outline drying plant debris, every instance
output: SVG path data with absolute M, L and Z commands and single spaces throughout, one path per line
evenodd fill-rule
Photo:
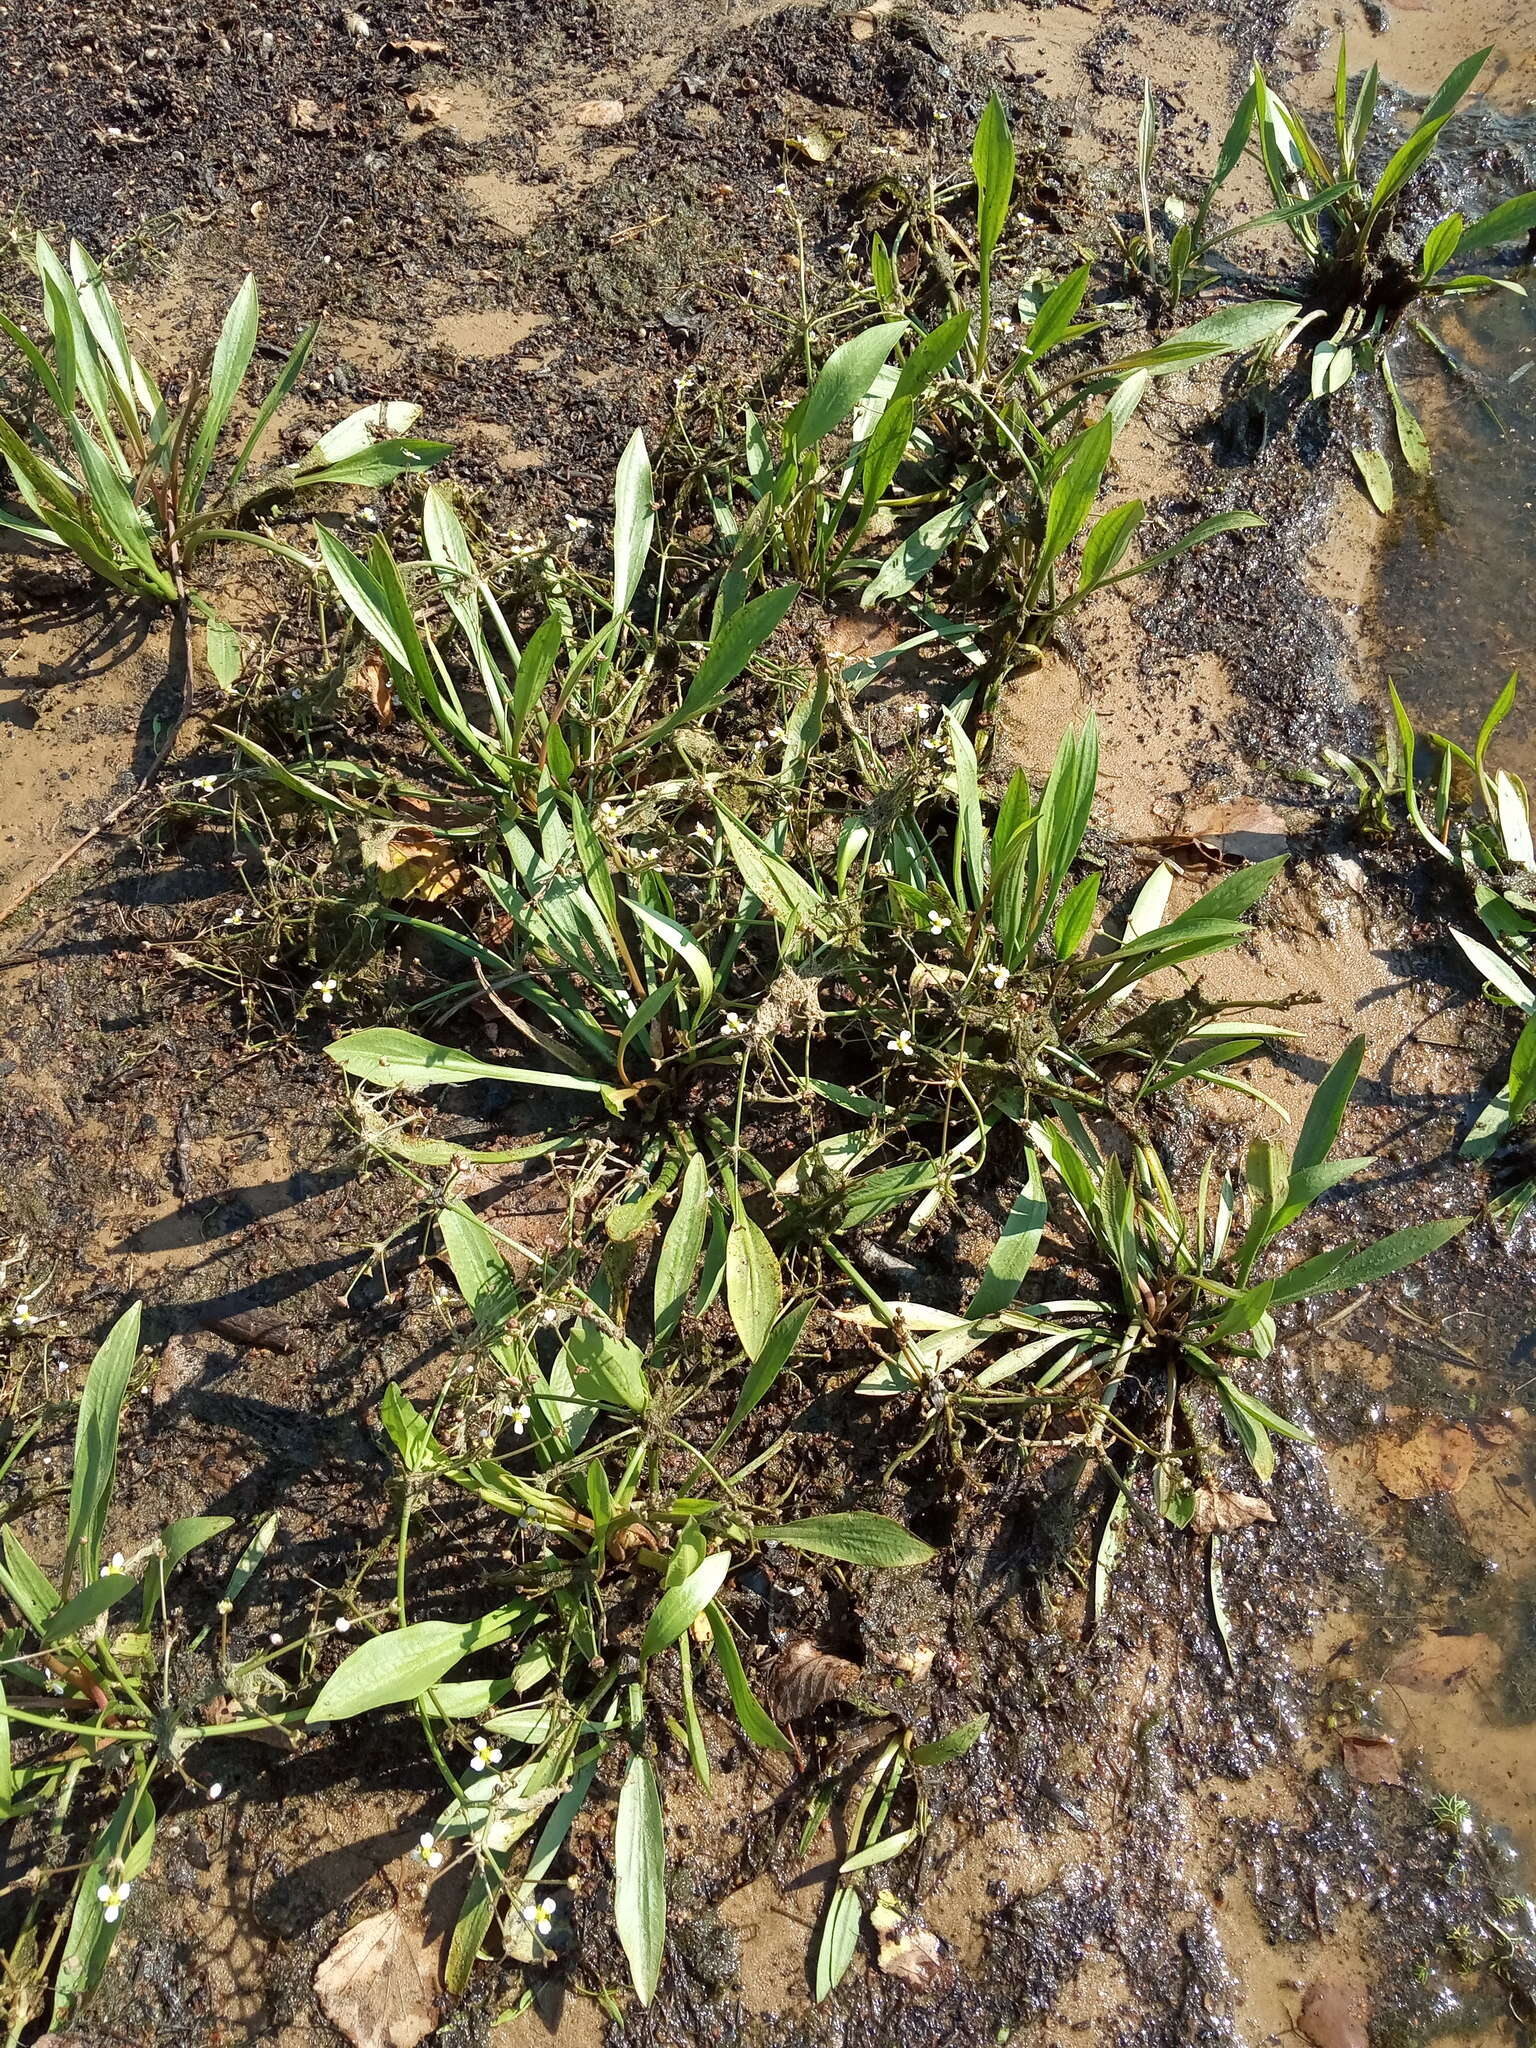
M 312 1977 L 315 2006 L 353 2044 L 486 2039 L 565 1987 L 629 2041 L 712 2026 L 740 1963 L 690 1842 L 742 1772 L 765 1773 L 772 1811 L 738 1846 L 745 1878 L 817 1864 L 794 2040 L 875 2039 L 881 1977 L 914 2001 L 911 2039 L 1006 2039 L 1047 2013 L 1130 1898 L 1063 1863 L 1033 1892 L 994 1892 L 984 1984 L 924 1918 L 967 1803 L 1086 1833 L 1095 1677 L 1190 1644 L 1178 1740 L 1206 1773 L 1251 1777 L 1295 1706 L 1279 1692 L 1213 1741 L 1192 1716 L 1306 1626 L 1320 1541 L 1340 1578 L 1370 1579 L 1306 1451 L 1338 1424 L 1296 1361 L 1311 1302 L 1338 1328 L 1389 1307 L 1438 1370 L 1466 1357 L 1422 1312 L 1425 1270 L 1457 1300 L 1536 1191 L 1522 1163 L 1536 1091 L 1536 862 L 1523 783 L 1489 758 L 1513 679 L 1470 747 L 1415 729 L 1395 690 L 1383 749 L 1338 739 L 1291 775 L 1334 805 L 1330 830 L 1422 894 L 1486 992 L 1526 1020 L 1452 1155 L 1423 1159 L 1410 1215 L 1381 1156 L 1337 1156 L 1368 1042 L 1315 1058 L 1306 981 L 1250 998 L 1227 971 L 1295 913 L 1288 854 L 1252 859 L 1242 816 L 1135 842 L 1117 833 L 1094 715 L 1061 724 L 1032 766 L 1011 757 L 1010 704 L 1123 585 L 1186 593 L 1241 578 L 1272 536 L 1262 504 L 1204 513 L 1117 487 L 1130 436 L 1155 406 L 1204 407 L 1214 438 L 1245 408 L 1279 435 L 1336 430 L 1379 510 L 1395 502 L 1386 458 L 1355 439 L 1379 383 L 1407 469 L 1422 481 L 1430 445 L 1391 364 L 1435 299 L 1521 292 L 1536 195 L 1421 219 L 1421 175 L 1490 54 L 1461 62 L 1406 127 L 1339 45 L 1331 141 L 1254 66 L 1196 206 L 1156 198 L 1160 118 L 1144 88 L 1136 194 L 1095 236 L 1039 235 L 1040 153 L 995 91 L 972 93 L 967 149 L 952 134 L 856 188 L 836 274 L 787 182 L 794 290 L 765 296 L 772 346 L 675 383 L 618 454 L 608 503 L 513 529 L 405 396 L 375 399 L 311 436 L 283 420 L 321 347 L 307 326 L 254 406 L 242 394 L 262 343 L 256 280 L 246 277 L 210 350 L 158 381 L 98 260 L 27 237 L 41 313 L 10 312 L 0 444 L 20 504 L 4 525 L 126 603 L 172 611 L 192 687 L 153 763 L 165 764 L 187 711 L 228 765 L 167 786 L 148 848 L 237 866 L 239 894 L 163 940 L 163 967 L 243 1033 L 238 1069 L 281 1067 L 330 1150 L 305 1172 L 337 1220 L 313 1274 L 360 1324 L 371 1388 L 343 1413 L 306 1415 L 312 1326 L 243 1291 L 167 1323 L 148 1280 L 114 1313 L 77 1386 L 63 1275 L 18 1227 L 0 1269 L 11 1364 L 0 1463 L 0 1807 L 13 1830 L 0 2007 L 8 2043 L 119 2037 L 128 1933 L 197 1819 L 260 1780 L 272 1800 L 353 1774 L 389 1793 L 403 1883 L 348 1920 Z M 1349 1899 L 1418 1885 L 1401 1948 L 1533 2014 L 1532 1918 L 1499 1835 L 1458 1794 L 1414 1795 L 1364 1687 L 1323 1669 L 1330 1753 L 1309 1814 L 1231 1816 L 1270 1940 L 1298 1940 L 1298 1868 Z M 148 1525 L 141 1480 L 195 1336 L 268 1360 L 292 1391 L 266 1468 Z M 1379 1451 L 1387 1492 L 1431 1516 L 1514 1431 L 1474 1404 Z M 1185 1988 L 1124 2042 L 1229 2042 L 1208 1914 L 1147 1965 Z M 1118 1792 L 1165 1841 L 1180 1819 L 1146 1719 Z M 191 1098 L 174 1130 L 181 1201 L 205 1244 L 233 1226 L 203 1185 Z M 1306 2039 L 1365 2040 L 1357 1991 L 1319 1980 L 1299 2007 Z M 939 44 L 876 7 L 851 32 L 925 74 Z M 846 133 L 803 119 L 776 138 L 833 185 Z M 344 1532 L 299 1505 L 317 1467 L 348 1474 Z M 257 564 L 276 609 L 258 632 L 230 560 Z M 581 132 L 624 124 L 625 100 L 594 91 L 571 114 Z M 1261 173 L 1270 210 L 1225 217 L 1240 167 Z M 1374 2040 L 1407 2040 L 1421 2013 L 1406 1980 Z M 313 138 L 351 118 L 305 95 L 290 126 Z M 452 101 L 418 88 L 405 104 L 417 128 L 447 124 Z M 446 45 L 402 32 L 385 48 L 413 73 Z M 218 2015 L 190 2015 L 173 2038 L 224 2039 Z M 258 1914 L 282 1935 L 281 1871 Z

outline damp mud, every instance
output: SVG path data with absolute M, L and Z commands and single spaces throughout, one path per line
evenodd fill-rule
M 943 1966 L 915 1986 L 883 1973 L 868 1943 L 831 2002 L 815 2004 L 809 1954 L 843 1847 L 829 1822 L 802 1848 L 807 1777 L 708 1718 L 714 1797 L 691 1788 L 681 1747 L 664 1756 L 673 1865 L 671 1957 L 654 2007 L 598 2004 L 626 1975 L 611 1923 L 612 1802 L 592 1806 L 569 1850 L 572 1945 L 538 1969 L 491 1955 L 435 2037 L 452 2048 L 741 2041 L 750 2048 L 1521 2048 L 1536 2012 L 1536 1251 L 1529 1217 L 1510 1233 L 1480 1221 L 1422 1271 L 1288 1322 L 1262 1392 L 1315 1440 L 1285 1444 L 1270 1495 L 1275 1518 L 1204 1547 L 1129 1516 L 1105 1611 L 1088 1598 L 1107 1497 L 1074 1462 L 967 1481 L 915 1460 L 888 1502 L 942 1553 L 911 1576 L 761 1566 L 740 1594 L 755 1642 L 811 1632 L 866 1670 L 874 1696 L 928 1735 L 989 1713 L 979 1747 L 934 1778 L 929 1837 L 886 1880 L 937 1943 Z M 1009 97 L 1042 264 L 1063 269 L 1129 206 L 1142 76 L 1158 90 L 1172 184 L 1206 169 L 1254 55 L 1306 106 L 1323 103 L 1337 27 L 1408 103 L 1485 32 L 1501 46 L 1477 136 L 1447 173 L 1446 203 L 1533 150 L 1530 7 L 949 6 L 325 8 L 298 0 L 281 14 L 0 9 L 0 169 L 16 218 L 116 250 L 125 296 L 167 352 L 208 341 L 246 266 L 256 271 L 278 342 L 325 314 L 312 374 L 279 428 L 283 450 L 372 398 L 417 397 L 494 532 L 602 522 L 619 448 L 669 418 L 680 381 L 735 397 L 772 370 L 799 290 L 831 290 L 877 175 L 955 175 L 988 90 Z M 1341 1144 L 1373 1165 L 1318 1211 L 1326 1243 L 1485 1202 L 1488 1179 L 1454 1154 L 1514 1037 L 1444 933 L 1456 901 L 1407 839 L 1372 840 L 1322 750 L 1374 751 L 1392 676 L 1417 718 L 1466 744 L 1510 669 L 1531 667 L 1536 401 L 1531 301 L 1504 295 L 1436 313 L 1393 359 L 1432 440 L 1435 467 L 1378 516 L 1348 456 L 1353 425 L 1286 396 L 1284 416 L 1212 372 L 1155 389 L 1122 447 L 1112 495 L 1148 497 L 1161 541 L 1198 516 L 1251 505 L 1267 526 L 1091 601 L 998 706 L 998 765 L 1045 769 L 1067 724 L 1092 709 L 1104 737 L 1098 843 L 1117 904 L 1171 851 L 1195 894 L 1211 840 L 1248 833 L 1291 859 L 1251 946 L 1216 963 L 1219 995 L 1313 995 L 1293 1043 L 1242 1071 L 1292 1114 L 1350 1037 L 1366 1035 L 1364 1074 Z M 377 1402 L 392 1379 L 430 1397 L 455 1346 L 410 1192 L 367 1158 L 324 1046 L 335 1017 L 242 1001 L 208 964 L 266 885 L 256 836 L 194 780 L 230 769 L 225 702 L 189 722 L 153 810 L 61 870 L 0 934 L 0 1255 L 19 1246 L 54 1315 L 39 1459 L 64 1473 L 83 1366 L 122 1301 L 142 1295 L 151 1369 L 124 1446 L 123 1541 L 187 1514 L 233 1515 L 232 1551 L 274 1505 L 281 1529 L 241 1628 L 246 1648 L 379 1557 L 390 1501 Z M 353 1744 L 314 1736 L 294 1755 L 222 1741 L 217 1805 L 195 1754 L 97 1998 L 65 2046 L 337 2048 L 313 1975 L 350 1923 L 423 1887 L 411 1853 L 435 1800 L 409 1727 Z M 142 773 L 167 712 L 163 629 L 9 554 L 0 563 L 0 900 L 30 886 Z M 891 1465 L 904 1421 L 849 1397 L 828 1349 L 826 1376 L 762 1420 L 806 1437 L 804 1512 L 838 1508 Z M 536 1251 L 564 1222 L 566 1188 L 544 1164 L 475 1179 L 474 1204 Z M 1158 1132 L 1176 1168 L 1233 1162 L 1274 1113 L 1224 1095 Z M 282 585 L 232 590 L 242 628 L 268 636 L 265 712 L 277 719 L 288 686 Z M 445 1106 L 442 1133 L 518 1130 L 528 1105 L 496 1083 Z M 938 1288 L 979 1261 L 974 1228 L 902 1248 Z M 1 1855 L 0 1925 L 48 1847 L 18 1829 Z M 883 647 L 863 617 L 830 626 L 826 651 L 855 676 Z M 409 961 L 347 991 L 393 1019 L 417 994 Z M 473 1533 L 444 1521 L 429 1553 L 450 1588 Z M 857 1733 L 830 1708 L 807 1738 L 822 1766 Z M 1536 737 L 1523 705 L 1502 736 L 1511 765 L 1530 768 Z M 281 932 L 300 989 L 322 930 Z M 825 167 L 785 138 L 836 138 Z

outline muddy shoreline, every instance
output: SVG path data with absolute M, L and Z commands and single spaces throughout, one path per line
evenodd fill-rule
M 945 1777 L 921 1866 L 900 1879 L 955 1968 L 917 1992 L 860 1958 L 831 2005 L 813 2006 L 805 1956 L 832 1864 L 826 1842 L 805 1855 L 788 1764 L 747 1756 L 719 1722 L 713 1805 L 673 1774 L 678 1948 L 655 2008 L 612 2022 L 580 1991 L 625 1979 L 608 1916 L 602 1819 L 580 1845 L 574 1953 L 548 1972 L 492 1963 L 436 2036 L 448 2044 L 736 2039 L 778 2048 L 1010 2041 L 1020 2048 L 1278 2048 L 1420 2048 L 1527 2041 L 1529 1935 L 1518 1910 L 1536 1854 L 1536 1438 L 1529 1415 L 1531 1222 L 1504 1239 L 1487 1226 L 1371 1299 L 1291 1324 L 1271 1365 L 1270 1397 L 1313 1427 L 1319 1447 L 1287 1446 L 1272 1492 L 1277 1522 L 1227 1539 L 1221 1560 L 1233 1655 L 1224 1654 L 1199 1553 L 1132 1523 L 1098 1625 L 1083 1595 L 1093 1537 L 1059 1468 L 947 1498 L 940 1474 L 910 1473 L 899 1505 L 945 1555 L 933 1575 L 861 1585 L 859 1606 L 814 1617 L 860 1658 L 931 1652 L 923 1679 L 884 1677 L 933 1728 L 991 1711 L 984 1744 Z M 20 218 L 118 246 L 127 296 L 167 356 L 204 339 L 248 264 L 279 332 L 324 311 L 322 348 L 284 435 L 378 396 L 419 396 L 493 531 L 601 519 L 618 448 L 669 416 L 678 379 L 734 393 L 774 357 L 800 278 L 829 289 L 878 175 L 955 166 L 993 82 L 1018 120 L 1043 266 L 1060 268 L 1127 176 L 1144 67 L 1160 92 L 1174 178 L 1206 166 L 1241 68 L 1256 53 L 1304 93 L 1333 11 L 1254 8 L 1225 26 L 1197 7 L 845 13 L 492 7 L 446 21 L 405 7 L 352 16 L 298 4 L 280 24 L 77 13 L 61 38 L 40 14 L 0 20 L 0 49 L 27 90 L 0 120 L 0 176 Z M 377 1564 L 389 1474 L 374 1424 L 384 1385 L 437 1386 L 456 1342 L 400 1185 L 362 1155 L 316 1014 L 287 1029 L 197 965 L 260 876 L 255 842 L 190 782 L 230 766 L 214 705 L 189 727 L 148 827 L 70 868 L 0 941 L 2 1252 L 24 1239 L 61 1334 L 21 1370 L 58 1374 L 40 1456 L 67 1460 L 70 1389 L 121 1302 L 141 1293 L 154 1368 L 124 1452 L 133 1538 L 180 1514 L 283 1515 L 270 1573 L 242 1624 L 252 1636 Z M 1408 841 L 1363 838 L 1349 793 L 1286 772 L 1375 744 L 1388 671 L 1459 739 L 1531 643 L 1511 522 L 1531 501 L 1531 380 L 1508 388 L 1496 437 L 1483 402 L 1534 345 L 1523 305 L 1464 349 L 1481 384 L 1417 364 L 1436 391 L 1437 490 L 1377 519 L 1336 429 L 1266 416 L 1213 375 L 1159 393 L 1123 450 L 1117 490 L 1148 494 L 1170 527 L 1241 503 L 1266 516 L 1263 548 L 1191 556 L 1156 584 L 1095 600 L 999 709 L 1003 758 L 1039 771 L 1085 707 L 1104 721 L 1101 819 L 1125 894 L 1191 809 L 1260 801 L 1279 816 L 1293 861 L 1252 946 L 1218 963 L 1222 995 L 1316 991 L 1301 1040 L 1252 1069 L 1291 1108 L 1357 1030 L 1369 1047 L 1345 1146 L 1378 1162 L 1346 1212 L 1352 1230 L 1482 1201 L 1486 1181 L 1450 1156 L 1511 1035 L 1444 937 L 1447 886 Z M 403 1734 L 357 1771 L 345 1744 L 220 1746 L 223 1798 L 176 1808 L 81 2040 L 306 2047 L 336 2042 L 310 1984 L 344 1926 L 402 1885 L 432 1790 Z M 163 717 L 164 637 L 21 564 L 0 580 L 0 897 L 24 883 L 126 786 Z M 1421 92 L 1477 28 L 1451 11 L 1349 9 L 1351 38 Z M 1526 151 L 1536 26 L 1516 8 L 1488 25 L 1504 48 L 1488 104 L 1512 124 L 1454 171 L 1473 182 Z M 1383 1483 L 1379 1455 L 1426 1426 L 1460 1428 L 1472 1446 L 1461 1490 L 1402 1499 Z M 825 1493 L 887 1463 L 900 1436 L 835 1394 L 808 1411 L 831 1443 Z M 534 1243 L 559 1201 L 534 1168 L 475 1192 Z M 1252 1120 L 1221 1102 L 1165 1132 L 1173 1155 L 1238 1154 Z M 477 1130 L 516 1121 L 509 1093 L 485 1087 L 458 1105 Z M 824 1595 L 814 1573 L 806 1595 L 764 1591 L 780 1631 Z M 839 138 L 825 171 L 783 143 L 813 127 Z M 301 985 L 316 930 L 283 930 L 283 969 Z M 445 1583 L 473 1529 L 446 1521 L 433 1534 Z M 409 966 L 357 995 L 386 1009 L 410 998 Z M 577 108 L 617 100 L 623 120 L 584 127 Z M 241 625 L 276 619 L 259 584 Z

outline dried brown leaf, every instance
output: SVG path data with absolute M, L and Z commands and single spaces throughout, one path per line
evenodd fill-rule
M 944 1953 L 938 1937 L 928 1929 L 906 1927 L 893 1935 L 881 1933 L 877 1965 L 881 1972 L 918 1991 L 937 1991 L 946 1988 L 956 1976 L 954 1964 Z
M 334 109 L 323 109 L 318 102 L 310 98 L 300 98 L 289 108 L 289 127 L 298 132 L 323 134 L 331 132 L 335 124 L 336 115 Z
M 1190 1528 L 1198 1535 L 1234 1532 L 1258 1523 L 1274 1523 L 1276 1518 L 1268 1503 L 1260 1497 L 1238 1493 L 1210 1483 L 1196 1489 Z
M 426 92 L 412 92 L 405 97 L 406 110 L 413 121 L 425 125 L 448 122 L 453 112 L 453 102 L 445 95 Z
M 1492 1676 L 1502 1663 L 1503 1653 L 1498 1643 L 1485 1633 L 1457 1634 L 1426 1632 L 1391 1665 L 1385 1675 L 1390 1684 L 1409 1690 L 1448 1690 L 1473 1677 L 1480 1681 Z
M 1389 1737 L 1359 1731 L 1342 1736 L 1341 1745 L 1344 1764 L 1351 1778 L 1362 1784 L 1402 1785 L 1403 1781 L 1396 1742 Z
M 1253 798 L 1196 807 L 1186 811 L 1181 821 L 1180 836 L 1209 847 L 1229 860 L 1258 861 L 1285 852 L 1289 843 L 1287 821 L 1273 806 Z
M 624 120 L 626 111 L 623 102 L 612 99 L 591 99 L 580 104 L 575 109 L 572 117 L 576 125 L 583 127 L 603 127 L 615 125 Z
M 845 1692 L 860 1677 L 860 1667 L 821 1648 L 813 1639 L 806 1637 L 791 1638 L 769 1667 L 765 1677 L 765 1690 L 776 1719 L 786 1723 L 810 1714 L 823 1704 Z
M 1465 1485 L 1476 1463 L 1478 1446 L 1470 1431 L 1460 1424 L 1427 1423 L 1402 1443 L 1386 1442 L 1378 1445 L 1375 1455 L 1376 1475 L 1384 1488 L 1399 1499 L 1414 1500 L 1441 1493 L 1455 1494 Z
M 418 58 L 447 57 L 447 45 L 440 41 L 402 37 L 397 37 L 386 41 L 382 46 L 383 54 L 391 56 L 406 56 Z
M 315 1970 L 314 1990 L 322 2011 L 355 2048 L 416 2048 L 437 2026 L 441 1941 L 429 1938 L 420 1924 L 408 1923 L 398 1908 L 393 1907 L 367 1917 L 346 1932 Z

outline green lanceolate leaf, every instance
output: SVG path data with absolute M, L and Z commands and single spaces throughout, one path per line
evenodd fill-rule
M 969 1753 L 986 1731 L 991 1717 L 984 1713 L 964 1723 L 947 1734 L 914 1748 L 912 1752 L 912 1760 L 922 1767 L 935 1768 L 956 1760 Z
M 858 1893 L 850 1887 L 840 1885 L 833 1893 L 817 1947 L 814 1974 L 816 2001 L 823 2002 L 843 1979 L 856 1951 L 861 1923 L 861 1907 Z
M 727 1302 L 733 1325 L 749 1359 L 758 1359 L 782 1308 L 782 1281 L 777 1257 L 764 1233 L 752 1219 L 739 1210 L 731 1223 L 727 1244 L 725 1277 Z
M 678 1584 L 671 1587 L 662 1595 L 650 1617 L 641 1644 L 642 1660 L 656 1656 L 676 1642 L 715 1598 L 729 1573 L 732 1561 L 730 1551 L 719 1551 L 709 1555 Z
M 684 1171 L 674 1214 L 663 1238 L 657 1261 L 653 1295 L 653 1324 L 657 1348 L 668 1342 L 679 1326 L 698 1269 L 708 1225 L 710 1202 L 708 1171 L 702 1155 L 694 1153 Z
M 133 1779 L 92 1850 L 90 1861 L 76 1887 L 72 1912 L 55 1981 L 51 2028 L 60 2033 L 77 2004 L 99 1982 L 121 1922 L 115 1913 L 111 1921 L 106 1916 L 111 1907 L 98 1896 L 101 1889 L 135 1881 L 148 1865 L 154 1849 L 156 1813 L 147 1785 Z
M 721 699 L 729 686 L 742 673 L 758 649 L 780 625 L 799 593 L 800 585 L 792 583 L 760 594 L 730 613 L 718 629 L 690 685 L 680 710 L 648 736 L 652 741 L 664 730 L 701 716 Z
M 577 1371 L 577 1391 L 584 1396 L 642 1413 L 647 1405 L 648 1391 L 643 1354 L 629 1340 L 611 1333 L 587 1318 L 577 1318 L 566 1338 L 565 1351 L 568 1361 Z
M 1457 253 L 1463 254 L 1524 238 L 1536 228 L 1536 191 L 1520 194 L 1500 204 L 1464 229 L 1458 240 Z
M 888 1517 L 867 1510 L 808 1517 L 795 1522 L 758 1527 L 753 1534 L 759 1542 L 778 1541 L 804 1551 L 856 1565 L 891 1568 L 911 1567 L 927 1562 L 937 1554 L 933 1548 Z
M 499 1329 L 522 1303 L 514 1274 L 487 1227 L 477 1217 L 452 1206 L 441 1211 L 438 1219 L 440 1235 L 459 1289 L 474 1316 L 478 1333 L 485 1334 Z
M 1276 1279 L 1272 1302 L 1274 1306 L 1379 1281 L 1424 1258 L 1462 1232 L 1473 1218 L 1457 1217 L 1408 1226 L 1364 1248 L 1342 1247 L 1304 1262 Z
M 1026 1179 L 1017 1196 L 976 1291 L 965 1313 L 973 1321 L 999 1313 L 1012 1304 L 1035 1259 L 1048 1213 L 1037 1156 L 1032 1150 L 1028 1155 Z
M 1383 360 L 1381 367 L 1383 379 L 1393 408 L 1395 430 L 1400 450 L 1410 470 L 1417 475 L 1429 475 L 1432 467 L 1430 446 L 1421 423 L 1401 394 L 1389 363 Z
M 752 1362 L 728 1426 L 728 1432 L 734 1430 L 766 1397 L 790 1360 L 815 1303 L 807 1300 L 792 1307 L 775 1322 Z
M 1352 443 L 1350 452 L 1376 510 L 1384 516 L 1392 511 L 1395 500 L 1395 493 L 1390 469 L 1384 458 L 1378 451 Z
M 600 1093 L 605 1083 L 580 1076 L 530 1070 L 483 1061 L 457 1048 L 441 1045 L 404 1031 L 382 1028 L 347 1032 L 325 1048 L 327 1054 L 345 1073 L 380 1086 L 410 1090 L 489 1079 L 518 1084 Z
M 119 1318 L 93 1359 L 81 1398 L 75 1438 L 73 1481 L 65 1543 L 65 1587 L 73 1575 L 88 1581 L 97 1577 L 101 1544 L 115 1476 L 121 1416 L 138 1350 L 141 1306 L 136 1302 Z
M 419 1698 L 469 1654 L 504 1641 L 527 1621 L 534 1610 L 523 1603 L 513 1603 L 471 1622 L 423 1621 L 376 1636 L 350 1653 L 324 1685 L 305 1718 L 309 1724 L 343 1720 Z
M 136 1580 L 124 1573 L 108 1572 L 88 1582 L 73 1598 L 50 1615 L 42 1632 L 42 1642 L 45 1647 L 79 1634 L 126 1595 L 137 1589 Z
M 1016 167 L 1016 154 L 1006 111 L 997 93 L 993 93 L 980 119 L 973 144 L 972 166 L 978 189 L 978 242 L 983 261 L 989 260 L 1005 228 L 1010 207 Z
M 737 1719 L 748 1739 L 760 1747 L 786 1753 L 792 1746 L 752 1693 L 728 1618 L 718 1603 L 711 1603 L 705 1611 L 710 1624 L 713 1643 Z
M 877 325 L 841 344 L 827 360 L 810 390 L 791 415 L 786 428 L 786 437 L 794 449 L 806 453 L 844 422 L 866 396 L 908 324 L 904 319 Z
M 662 1805 L 654 1770 L 648 1758 L 637 1753 L 630 1762 L 619 1797 L 614 1842 L 615 1869 L 614 1920 L 629 1965 L 633 1984 L 642 2005 L 649 2006 L 657 1989 L 663 1958 L 666 1925 L 665 1838 Z
M 620 457 L 615 479 L 613 603 L 612 607 L 615 618 L 628 614 L 649 552 L 654 525 L 653 487 L 651 466 L 642 431 L 637 429 Z

